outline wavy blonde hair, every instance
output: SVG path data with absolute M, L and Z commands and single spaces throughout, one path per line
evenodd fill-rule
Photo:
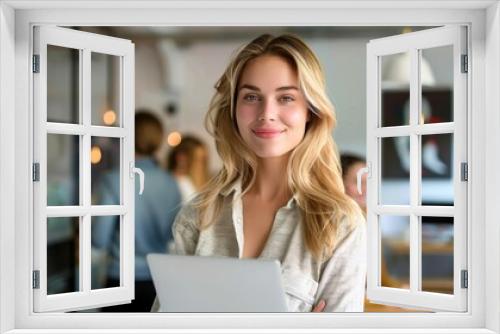
M 200 229 L 206 228 L 218 220 L 224 201 L 223 193 L 230 190 L 239 178 L 242 183 L 242 194 L 248 191 L 254 183 L 257 169 L 257 157 L 248 147 L 239 134 L 235 114 L 239 80 L 248 61 L 263 55 L 275 55 L 283 58 L 296 70 L 300 88 L 306 98 L 310 115 L 303 140 L 292 150 L 287 167 L 287 181 L 290 189 L 297 199 L 297 204 L 302 214 L 306 246 L 317 260 L 326 255 L 331 255 L 336 245 L 339 223 L 345 219 L 350 226 L 354 227 L 359 210 L 354 202 L 345 194 L 338 155 L 332 135 L 336 122 L 334 108 L 325 91 L 325 80 L 321 66 L 316 56 L 301 39 L 293 35 L 287 34 L 276 37 L 266 34 L 260 36 L 241 49 L 232 60 L 215 86 L 216 92 L 211 100 L 205 123 L 207 129 L 214 138 L 217 150 L 223 163 L 223 167 L 207 184 L 193 203 L 198 210 Z

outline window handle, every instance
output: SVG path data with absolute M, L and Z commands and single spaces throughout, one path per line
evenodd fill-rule
M 359 194 L 362 194 L 362 177 L 366 172 L 368 179 L 371 175 L 371 172 L 370 163 L 367 163 L 367 166 L 358 170 L 357 173 L 357 190 Z
M 134 166 L 134 162 L 130 162 L 130 177 L 132 180 L 137 173 L 139 177 L 140 190 L 139 188 L 139 195 L 142 195 L 144 190 L 144 183 L 145 175 L 142 169 L 138 168 Z

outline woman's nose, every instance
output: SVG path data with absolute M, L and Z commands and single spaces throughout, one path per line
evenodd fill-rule
M 261 104 L 261 106 L 259 116 L 259 120 L 262 121 L 268 120 L 273 122 L 276 118 L 277 109 L 275 105 L 272 100 L 268 99 L 268 100 Z

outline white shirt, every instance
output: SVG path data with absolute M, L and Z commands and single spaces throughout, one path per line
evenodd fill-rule
M 296 204 L 296 199 L 292 198 L 286 205 L 278 210 L 266 244 L 260 256 L 263 259 L 275 259 L 281 262 L 282 276 L 289 312 L 309 312 L 323 298 L 326 302 L 325 312 L 362 312 L 364 303 L 366 268 L 366 227 L 362 216 L 357 217 L 355 227 L 350 229 L 345 221 L 339 222 L 337 244 L 331 257 L 321 262 L 317 261 L 308 250 L 305 243 L 301 209 Z M 241 194 L 241 185 L 238 181 L 230 191 L 223 194 L 225 201 L 221 216 L 217 222 L 200 231 L 198 227 L 197 211 L 190 202 L 183 207 L 176 218 L 173 227 L 176 253 L 188 255 L 242 257 L 243 247 L 243 216 Z M 156 300 L 152 311 L 159 309 Z

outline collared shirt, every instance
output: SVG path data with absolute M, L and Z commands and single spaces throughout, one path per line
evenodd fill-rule
M 346 221 L 339 221 L 337 245 L 331 257 L 322 261 L 316 260 L 307 248 L 305 242 L 302 214 L 295 197 L 277 211 L 270 234 L 259 258 L 281 261 L 282 277 L 289 312 L 309 312 L 322 299 L 326 301 L 324 312 L 363 312 L 366 270 L 366 229 L 363 216 L 359 216 L 354 228 L 349 228 Z M 221 215 L 217 222 L 205 229 L 199 230 L 197 212 L 191 203 L 183 207 L 176 218 L 173 229 L 176 250 L 177 254 L 204 256 L 213 256 L 242 257 L 244 240 L 243 231 L 243 214 L 241 192 L 241 183 L 237 182 L 231 190 L 222 194 L 225 198 Z M 158 310 L 158 306 L 156 301 L 152 311 Z
M 151 277 L 145 256 L 150 253 L 165 253 L 168 241 L 172 239 L 172 225 L 181 205 L 181 196 L 176 182 L 173 177 L 158 166 L 153 159 L 143 158 L 136 160 L 135 165 L 143 170 L 145 174 L 144 185 L 144 193 L 139 196 L 137 190 L 135 194 L 135 279 L 139 281 L 150 281 Z M 115 216 L 101 216 L 93 218 L 97 221 L 92 226 L 92 243 L 94 247 L 106 249 L 109 255 L 107 274 L 109 278 L 120 280 L 120 244 L 119 219 Z M 102 204 L 116 204 L 120 202 L 120 184 L 119 171 L 113 171 L 106 174 L 100 179 L 99 190 Z M 138 185 L 137 180 L 136 189 Z

